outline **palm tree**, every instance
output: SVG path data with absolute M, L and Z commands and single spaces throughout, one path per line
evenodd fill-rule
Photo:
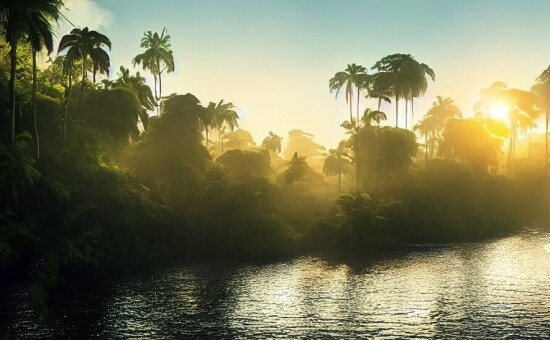
M 549 167 L 548 160 L 548 134 L 550 115 L 550 65 L 536 78 L 537 83 L 532 87 L 532 91 L 536 93 L 542 100 L 544 104 L 545 112 L 545 167 Z
M 210 131 L 214 126 L 215 108 L 215 103 L 211 102 L 204 110 L 200 110 L 199 115 L 198 114 L 199 121 L 203 128 L 205 132 L 205 146 L 208 150 L 209 139 L 209 135 Z
M 391 84 L 391 93 L 395 99 L 396 115 L 396 127 L 398 127 L 398 120 L 399 116 L 398 111 L 398 105 L 399 99 L 405 97 L 401 86 L 402 70 L 404 63 L 412 59 L 411 55 L 399 54 L 393 54 L 385 57 L 375 63 L 372 68 L 378 71 L 375 77 L 381 82 L 388 84 Z
M 4 38 L 10 46 L 10 71 L 9 94 L 9 107 L 11 118 L 11 141 L 15 141 L 15 85 L 17 54 L 17 47 L 19 39 L 26 35 L 28 41 L 31 45 L 33 52 L 33 111 L 35 115 L 35 131 L 36 128 L 36 52 L 45 47 L 50 54 L 53 47 L 53 37 L 50 19 L 57 20 L 59 17 L 59 9 L 62 4 L 60 0 L 7 0 L 0 3 L 0 26 L 3 32 Z
M 162 81 L 161 77 L 163 72 L 169 73 L 174 71 L 174 58 L 171 50 L 170 37 L 167 32 L 165 27 L 160 34 L 149 31 L 145 32 L 140 44 L 140 47 L 146 49 L 143 53 L 137 55 L 133 60 L 133 66 L 141 64 L 143 69 L 152 72 L 155 82 L 154 87 L 156 100 L 159 101 L 162 97 Z M 158 96 L 157 93 L 157 78 L 158 80 Z
M 435 153 L 435 145 L 441 143 L 441 134 L 445 127 L 447 122 L 451 118 L 458 118 L 462 117 L 462 113 L 458 107 L 454 104 L 454 100 L 448 97 L 444 98 L 440 96 L 437 96 L 436 100 L 420 122 L 414 126 L 413 130 L 418 131 L 425 139 L 426 160 L 433 157 Z
M 524 131 L 537 125 L 532 121 L 540 115 L 540 99 L 532 92 L 512 88 L 508 88 L 503 82 L 495 82 L 489 89 L 485 89 L 481 91 L 482 98 L 474 105 L 474 112 L 487 112 L 497 105 L 504 105 L 507 111 L 510 125 L 509 148 L 507 158 L 507 172 L 512 175 L 512 169 L 518 132 L 522 130 Z
M 71 63 L 77 60 L 82 60 L 82 85 L 87 75 L 86 63 L 89 57 L 92 61 L 94 75 L 93 79 L 95 83 L 95 73 L 98 71 L 108 73 L 110 65 L 110 59 L 103 47 L 104 45 L 111 49 L 111 43 L 108 37 L 96 31 L 87 29 L 88 27 L 82 28 L 84 29 L 74 28 L 69 34 L 62 37 L 58 49 L 58 53 L 67 50 L 66 55 L 67 62 Z
M 426 74 L 435 82 L 435 74 L 433 70 L 426 64 L 417 62 L 416 59 L 406 63 L 405 70 L 405 81 L 407 84 L 405 88 L 406 95 L 405 100 L 410 100 L 411 104 L 411 122 L 414 122 L 414 98 L 424 95 L 427 89 L 427 81 Z M 408 114 L 406 111 L 406 121 L 405 128 L 408 128 L 407 119 Z
M 427 86 L 426 74 L 434 80 L 435 76 L 434 71 L 428 66 L 415 60 L 410 54 L 393 54 L 385 57 L 378 61 L 372 68 L 379 72 L 375 75 L 379 82 L 387 84 L 386 87 L 391 87 L 391 93 L 395 99 L 396 111 L 396 127 L 398 127 L 398 120 L 399 116 L 398 109 L 398 105 L 399 99 L 405 99 L 408 106 L 408 101 L 425 93 Z M 406 123 L 405 128 L 407 128 L 407 111 L 406 114 Z
M 361 88 L 364 87 L 367 80 L 366 68 L 360 65 L 354 64 L 348 64 L 345 71 L 337 72 L 329 81 L 329 86 L 330 92 L 336 91 L 336 97 L 337 97 L 341 89 L 345 87 L 346 103 L 349 103 L 350 107 L 350 121 L 353 121 L 352 108 L 352 102 L 354 86 L 357 90 L 357 120 L 359 120 L 359 93 Z
M 221 154 L 223 154 L 223 136 L 225 133 L 227 127 L 232 131 L 238 126 L 238 121 L 239 117 L 236 111 L 235 112 L 236 107 L 230 102 L 224 104 L 223 99 L 216 103 L 210 102 L 206 110 L 210 110 L 213 114 L 212 121 L 214 127 L 218 132 L 218 141 L 221 146 Z
M 37 86 L 37 75 L 36 54 L 45 47 L 49 55 L 53 50 L 53 34 L 50 20 L 59 20 L 59 9 L 62 4 L 60 0 L 48 0 L 46 1 L 39 1 L 35 3 L 29 2 L 29 4 L 34 6 L 21 14 L 21 24 L 27 36 L 27 41 L 30 45 L 32 50 L 32 65 L 33 69 L 32 76 L 32 102 L 34 122 L 34 128 L 36 148 L 36 162 L 38 162 L 40 157 L 40 148 L 37 123 L 36 98 Z
M 112 83 L 112 87 L 118 87 L 120 86 L 129 88 L 135 92 L 141 104 L 143 109 L 140 114 L 140 119 L 145 128 L 147 128 L 149 118 L 146 111 L 152 111 L 157 105 L 151 89 L 145 82 L 145 78 L 141 76 L 137 71 L 135 76 L 130 75 L 129 70 L 123 66 L 120 67 L 120 72 L 117 79 Z
M 381 111 L 377 110 L 371 110 L 370 108 L 366 108 L 364 112 L 362 119 L 363 123 L 368 126 L 372 125 L 372 122 L 374 122 L 378 125 L 376 126 L 379 127 L 381 122 L 387 120 L 387 117 L 385 113 Z
M 349 173 L 351 169 L 351 162 L 346 152 L 347 145 L 347 141 L 341 141 L 336 149 L 330 149 L 329 154 L 325 160 L 323 167 L 323 175 L 328 176 L 334 175 L 338 175 L 338 186 L 339 192 L 341 189 L 341 175 Z
M 360 185 L 361 171 L 361 159 L 360 161 L 361 153 L 360 146 L 358 135 L 363 125 L 361 121 L 356 121 L 354 118 L 350 121 L 344 121 L 340 126 L 347 130 L 345 133 L 351 135 L 348 141 L 351 146 L 352 144 L 353 156 L 352 160 L 355 166 L 356 184 L 356 192 L 359 192 Z
M 381 102 L 384 101 L 388 103 L 392 103 L 390 98 L 393 94 L 391 81 L 390 83 L 387 78 L 382 75 L 378 77 L 378 74 L 374 74 L 372 77 L 366 98 L 374 98 L 378 99 L 378 106 L 377 110 L 380 111 L 381 109 Z
M 62 37 L 58 49 L 58 54 L 66 50 L 64 62 L 64 67 L 69 76 L 69 87 L 72 87 L 72 82 L 70 70 L 76 61 L 82 61 L 82 77 L 81 82 L 82 92 L 84 92 L 85 81 L 87 74 L 86 62 L 89 56 L 92 61 L 94 72 L 94 82 L 95 80 L 95 71 L 98 69 L 107 73 L 110 66 L 110 62 L 108 54 L 101 48 L 104 45 L 111 49 L 111 43 L 108 37 L 86 27 L 82 29 L 74 28 L 69 34 Z M 70 101 L 71 88 L 69 90 L 65 110 L 65 115 L 63 132 L 64 136 L 63 140 L 65 141 L 66 137 L 68 114 L 68 108 Z M 84 93 L 81 93 L 81 107 L 83 102 Z

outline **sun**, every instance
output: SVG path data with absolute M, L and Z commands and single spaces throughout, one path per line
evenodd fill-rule
M 496 104 L 491 108 L 490 113 L 491 118 L 495 119 L 496 120 L 504 121 L 504 122 L 508 121 L 508 107 L 502 104 Z

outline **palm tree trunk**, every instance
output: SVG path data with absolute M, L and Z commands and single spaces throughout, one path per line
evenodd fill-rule
M 93 74 L 92 76 L 94 85 L 96 82 L 96 74 L 97 70 L 95 64 L 93 67 Z
M 81 51 L 82 65 L 82 85 L 84 82 L 85 77 L 86 79 L 85 61 L 84 55 Z
M 67 135 L 67 126 L 68 114 L 68 110 L 70 102 L 72 89 L 72 75 L 70 71 L 69 74 L 69 88 L 65 110 L 64 122 L 63 131 L 63 146 L 65 146 Z
M 349 103 L 350 111 L 350 123 L 353 123 L 352 107 L 352 93 L 350 93 Z
M 547 104 L 545 115 L 546 115 L 545 130 L 545 168 L 548 168 L 548 136 L 549 120 L 550 116 L 549 115 L 549 108 Z
M 357 87 L 357 109 L 356 114 L 357 118 L 357 122 L 359 122 L 360 118 L 359 115 L 359 111 L 360 95 L 360 89 L 358 85 Z
M 424 145 L 426 145 L 426 163 L 427 163 L 430 158 L 430 146 L 428 144 L 428 134 L 425 134 L 424 137 Z
M 512 167 L 513 153 L 514 145 L 515 125 L 512 121 L 510 132 L 509 141 L 509 148 L 507 158 L 507 171 L 508 175 L 512 175 Z
M 408 129 L 408 99 L 405 99 L 405 129 Z
M 355 137 L 355 191 L 358 195 L 359 191 L 359 173 L 360 175 L 359 166 L 360 166 L 359 163 L 359 143 L 357 135 Z
M 32 95 L 33 109 L 34 123 L 34 127 L 36 147 L 36 163 L 40 162 L 39 161 L 40 155 L 40 145 L 37 124 L 37 103 L 36 99 L 37 87 L 36 81 L 37 75 L 36 54 L 37 52 L 33 47 L 32 52 L 32 61 L 33 65 L 32 82 Z
M 10 58 L 10 74 L 9 91 L 10 95 L 9 100 L 9 105 L 11 113 L 11 141 L 13 142 L 15 139 L 15 115 L 16 117 L 15 110 L 15 83 L 17 55 L 16 51 L 17 47 L 17 40 L 18 39 L 14 38 L 11 43 Z
M 396 129 L 398 126 L 398 96 L 396 96 L 396 101 L 395 99 L 396 107 Z
M 381 107 L 381 103 L 382 99 L 380 96 L 378 99 L 378 109 L 376 110 L 380 111 Z
M 163 99 L 162 98 L 162 84 L 161 73 L 159 73 L 159 100 Z
M 156 101 L 158 102 L 159 99 L 157 89 L 157 77 L 156 73 L 153 74 L 154 78 L 154 91 L 155 91 L 154 93 Z
M 341 191 L 341 158 L 340 154 L 337 154 L 338 168 L 338 189 L 340 193 Z
M 414 125 L 414 97 L 412 97 L 411 100 L 411 123 L 413 127 Z

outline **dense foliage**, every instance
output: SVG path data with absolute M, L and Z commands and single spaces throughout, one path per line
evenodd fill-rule
M 62 40 L 69 51 L 33 78 L 32 58 L 13 57 L 36 52 L 24 41 L 29 26 L 21 24 L 20 32 L 6 42 L 18 51 L 0 56 L 0 108 L 3 128 L 0 149 L 0 274 L 30 263 L 40 263 L 40 281 L 46 287 L 58 285 L 66 272 L 206 258 L 260 261 L 275 259 L 307 251 L 369 253 L 413 242 L 446 242 L 492 236 L 507 232 L 521 225 L 546 220 L 550 183 L 546 171 L 528 164 L 518 164 L 514 178 L 495 175 L 502 138 L 487 119 L 464 119 L 450 98 L 440 97 L 416 129 L 426 139 L 422 145 L 407 128 L 379 126 L 386 114 L 367 109 L 361 119 L 358 107 L 354 118 L 351 101 L 365 90 L 371 98 L 411 101 L 426 92 L 426 75 L 434 79 L 433 70 L 408 55 L 389 55 L 374 66 L 380 72 L 372 76 L 360 65 L 352 64 L 329 81 L 330 89 L 337 92 L 343 89 L 350 106 L 350 120 L 342 124 L 350 136 L 323 157 L 324 148 L 311 140 L 312 136 L 300 130 L 291 130 L 286 160 L 281 159 L 282 138 L 271 131 L 258 148 L 250 141 L 235 143 L 238 114 L 234 105 L 223 101 L 204 105 L 193 94 L 161 96 L 161 75 L 174 70 L 168 35 L 147 32 L 142 40 L 143 53 L 133 61 L 153 74 L 159 85 L 155 96 L 138 72 L 134 77 L 122 66 L 117 79 L 94 85 L 96 72 L 107 72 L 110 64 L 102 45 L 110 47 L 109 38 L 85 28 Z M 507 96 L 522 105 L 525 93 L 494 87 L 484 97 Z M 313 158 L 325 157 L 324 176 L 311 166 Z M 218 141 L 209 152 L 209 135 L 216 132 Z M 529 124 L 518 118 L 510 128 L 517 136 L 519 124 Z M 78 55 L 79 38 L 89 42 Z M 159 115 L 149 118 L 147 112 L 159 107 Z M 37 80 L 39 84 L 35 100 L 30 96 Z M 537 89 L 542 92 L 547 80 L 543 76 Z M 248 149 L 240 150 L 234 145 L 245 145 Z M 0 7 L 4 16 L 10 10 Z

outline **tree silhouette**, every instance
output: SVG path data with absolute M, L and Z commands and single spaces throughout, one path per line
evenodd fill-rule
M 17 63 L 17 46 L 20 39 L 25 36 L 33 49 L 33 64 L 36 68 L 35 53 L 44 46 L 51 53 L 53 42 L 52 32 L 50 20 L 56 20 L 59 16 L 59 9 L 62 3 L 57 0 L 5 0 L 0 3 L 0 25 L 5 41 L 10 45 L 10 70 L 9 93 L 9 110 L 11 118 L 11 142 L 15 140 L 16 127 L 15 124 L 15 108 L 16 104 L 15 92 L 16 65 Z M 33 74 L 33 97 L 35 100 L 36 94 L 36 72 L 34 69 Z M 33 99 L 34 106 L 36 105 Z
M 218 142 L 221 147 L 221 151 L 220 155 L 222 155 L 224 151 L 223 148 L 223 138 L 228 127 L 231 132 L 238 126 L 238 122 L 239 116 L 235 110 L 236 108 L 232 102 L 224 103 L 223 99 L 216 103 L 210 102 L 207 108 L 207 110 L 211 112 L 211 122 L 213 127 L 217 130 L 218 134 Z
M 444 98 L 438 95 L 437 98 L 422 120 L 414 126 L 413 130 L 418 131 L 425 140 L 425 147 L 426 161 L 433 157 L 437 154 L 435 146 L 441 144 L 441 134 L 446 125 L 447 120 L 451 118 L 458 118 L 462 117 L 462 113 L 458 107 L 454 104 L 454 100 L 448 97 Z
M 347 145 L 347 141 L 341 141 L 336 149 L 330 149 L 329 154 L 325 160 L 323 167 L 323 175 L 327 176 L 338 175 L 338 188 L 341 192 L 341 178 L 342 174 L 346 174 L 350 173 L 351 169 L 351 162 L 346 152 Z
M 387 56 L 376 62 L 373 68 L 379 72 L 374 76 L 380 84 L 384 84 L 386 89 L 391 85 L 391 90 L 392 94 L 395 99 L 396 115 L 396 127 L 398 127 L 399 113 L 398 103 L 400 99 L 411 100 L 415 97 L 422 95 L 426 91 L 427 83 L 426 74 L 435 80 L 435 75 L 432 69 L 426 65 L 418 62 L 409 54 L 393 54 Z M 407 129 L 407 118 L 405 127 Z
M 111 43 L 108 37 L 96 31 L 87 29 L 89 27 L 84 27 L 83 29 L 75 28 L 69 34 L 62 37 L 58 49 L 58 53 L 67 50 L 65 55 L 67 63 L 72 63 L 77 60 L 82 60 L 82 84 L 87 76 L 87 71 L 86 66 L 88 58 L 90 58 L 92 62 L 93 72 L 93 80 L 95 83 L 95 74 L 98 70 L 102 73 L 108 74 L 110 65 L 110 60 L 109 56 L 103 48 L 105 46 L 111 49 Z
M 107 73 L 110 65 L 110 60 L 108 55 L 102 48 L 104 45 L 111 49 L 111 42 L 106 36 L 86 27 L 82 29 L 74 28 L 69 34 L 62 37 L 58 49 L 58 54 L 66 49 L 64 63 L 65 72 L 69 75 L 69 86 L 71 87 L 72 84 L 70 71 L 75 62 L 82 61 L 81 69 L 82 73 L 81 86 L 81 108 L 84 97 L 85 82 L 87 70 L 86 66 L 86 62 L 89 57 L 92 59 L 92 64 L 94 68 L 98 67 L 100 71 Z M 66 103 L 64 124 L 63 129 L 63 140 L 66 141 L 67 132 L 68 110 L 72 89 L 70 88 Z
M 281 152 L 282 144 L 282 137 L 279 136 L 275 134 L 271 131 L 269 131 L 269 136 L 265 137 L 262 143 L 262 147 L 270 151 L 276 152 L 279 153 Z
M 473 119 L 460 119 L 452 118 L 447 121 L 445 130 L 443 131 L 440 151 L 441 155 L 446 157 L 464 162 L 474 171 L 482 173 L 486 173 L 489 165 L 495 165 L 497 152 L 500 147 L 500 140 L 496 138 L 492 137 L 491 133 L 487 130 L 481 122 Z
M 474 105 L 474 112 L 482 111 L 481 112 L 487 113 L 497 105 L 504 105 L 507 111 L 510 126 L 509 147 L 507 158 L 507 170 L 509 174 L 512 174 L 515 149 L 515 145 L 517 140 L 517 136 L 520 131 L 525 131 L 536 126 L 534 121 L 540 114 L 540 99 L 534 93 L 512 88 L 508 88 L 503 82 L 495 82 L 489 89 L 485 89 L 481 91 L 482 98 Z
M 393 94 L 392 89 L 392 82 L 389 81 L 388 77 L 386 77 L 382 74 L 373 74 L 370 84 L 366 98 L 374 98 L 378 99 L 378 105 L 377 110 L 380 111 L 381 109 L 381 102 L 384 101 L 388 103 L 392 103 L 390 98 Z
M 548 153 L 548 133 L 550 117 L 550 65 L 536 78 L 537 83 L 532 87 L 532 91 L 536 93 L 542 99 L 540 100 L 544 103 L 545 115 L 545 167 L 549 167 L 548 158 L 549 158 Z
M 146 49 L 143 53 L 137 55 L 133 60 L 133 66 L 141 64 L 143 69 L 152 72 L 155 81 L 154 86 L 155 97 L 158 102 L 162 97 L 162 73 L 164 72 L 169 73 L 174 71 L 174 58 L 171 50 L 170 37 L 167 33 L 166 28 L 163 29 L 160 35 L 157 32 L 153 33 L 150 31 L 145 32 L 141 40 L 140 47 Z M 158 96 L 157 93 L 157 79 L 158 81 Z
M 405 75 L 404 79 L 405 87 L 404 85 L 405 99 L 411 102 L 411 122 L 414 122 L 414 98 L 424 95 L 427 89 L 427 81 L 426 74 L 434 81 L 435 79 L 435 72 L 427 65 L 419 62 L 413 59 L 405 64 L 406 66 L 404 71 Z M 405 128 L 408 128 L 407 120 L 408 114 L 407 109 L 406 111 Z
M 59 10 L 62 4 L 59 0 L 51 0 L 41 2 L 41 6 L 35 10 L 26 11 L 23 19 L 23 23 L 27 28 L 27 40 L 31 46 L 32 52 L 32 64 L 33 69 L 32 84 L 32 102 L 34 122 L 34 128 L 36 148 L 36 161 L 38 164 L 40 157 L 40 142 L 38 133 L 36 100 L 37 90 L 37 75 L 36 54 L 40 51 L 45 48 L 49 56 L 53 50 L 53 35 L 52 31 L 51 20 L 59 20 Z
M 354 64 L 348 64 L 345 70 L 337 73 L 329 81 L 329 86 L 330 92 L 336 91 L 336 98 L 343 87 L 344 88 L 346 103 L 349 103 L 350 107 L 350 122 L 353 118 L 352 111 L 352 102 L 354 87 L 357 89 L 357 121 L 359 118 L 359 95 L 360 89 L 366 87 L 367 79 L 366 68 L 360 65 Z
M 130 89 L 135 92 L 140 102 L 143 109 L 141 110 L 139 118 L 146 129 L 150 118 L 149 117 L 146 111 L 152 111 L 157 105 L 151 89 L 145 82 L 145 78 L 142 77 L 138 71 L 135 76 L 130 75 L 129 70 L 121 65 L 118 77 L 112 84 L 113 87 L 125 87 Z

